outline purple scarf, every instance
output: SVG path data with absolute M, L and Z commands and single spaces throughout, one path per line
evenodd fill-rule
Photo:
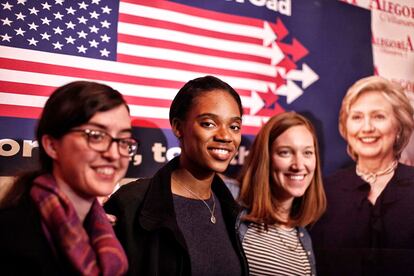
M 122 275 L 126 273 L 128 268 L 128 262 L 124 251 L 116 237 L 103 209 L 96 199 L 94 201 L 88 214 L 85 219 L 84 227 L 78 217 L 74 207 L 67 196 L 57 187 L 55 179 L 50 175 L 41 175 L 35 179 L 30 194 L 40 213 L 42 221 L 43 228 L 53 248 L 63 253 L 74 269 L 76 271 L 83 275 Z

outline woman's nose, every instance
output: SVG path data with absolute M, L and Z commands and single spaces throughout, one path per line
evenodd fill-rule
M 363 127 L 363 131 L 371 131 L 375 128 L 374 127 L 370 118 L 366 118 L 365 120 L 364 118 Z
M 232 140 L 232 136 L 229 129 L 223 126 L 218 128 L 216 133 L 215 135 L 215 139 L 219 141 L 226 142 L 231 142 Z
M 120 158 L 119 147 L 118 142 L 116 141 L 112 141 L 107 151 L 103 152 L 103 156 L 107 158 L 109 158 L 115 160 Z

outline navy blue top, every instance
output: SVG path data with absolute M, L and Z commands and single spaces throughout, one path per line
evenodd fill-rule
M 316 257 L 317 270 L 319 275 L 414 275 L 414 168 L 405 165 L 399 164 L 393 176 L 373 206 L 367 198 L 371 186 L 355 174 L 355 166 L 338 172 L 325 180 L 325 187 L 328 203 L 327 210 L 323 217 L 310 229 Z

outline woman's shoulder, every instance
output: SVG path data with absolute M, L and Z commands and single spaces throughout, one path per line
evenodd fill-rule
M 129 208 L 135 209 L 139 203 L 143 200 L 150 184 L 151 178 L 141 178 L 123 185 L 113 194 L 105 204 L 104 207 L 106 211 L 112 214 L 117 213 L 117 211 L 131 209 Z

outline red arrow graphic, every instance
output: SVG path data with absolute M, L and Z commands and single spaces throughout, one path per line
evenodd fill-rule
M 281 42 L 277 42 L 277 43 L 280 48 L 285 54 L 289 54 L 295 62 L 296 62 L 308 54 L 309 52 L 297 39 L 293 38 L 292 43 L 293 44 L 286 44 Z
M 285 26 L 280 18 L 277 18 L 276 24 L 271 24 L 272 27 L 277 36 L 277 40 L 280 41 L 287 36 L 289 32 L 287 28 Z

